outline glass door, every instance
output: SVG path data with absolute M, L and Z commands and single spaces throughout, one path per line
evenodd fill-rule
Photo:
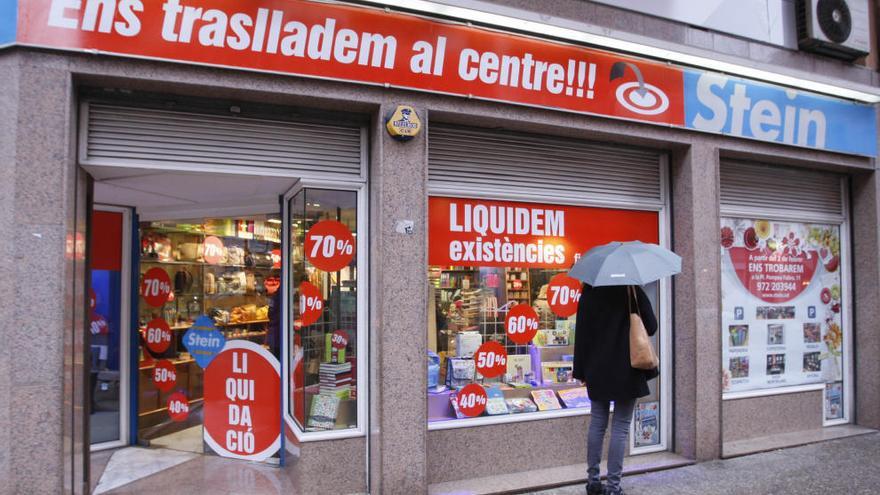
M 126 445 L 128 437 L 129 414 L 129 355 L 128 351 L 130 320 L 129 302 L 130 272 L 131 214 L 130 209 L 96 205 L 92 213 L 89 265 L 90 280 L 89 291 L 90 314 L 88 339 L 89 343 L 89 433 L 92 451 Z

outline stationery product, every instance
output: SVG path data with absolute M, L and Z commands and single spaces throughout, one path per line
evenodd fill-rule
M 535 344 L 541 346 L 565 346 L 569 345 L 569 331 L 566 329 L 539 329 L 534 339 Z
M 590 405 L 590 403 L 587 392 L 586 387 L 579 387 L 575 388 L 560 390 L 558 392 L 559 397 L 567 408 L 586 407 Z
M 534 412 L 538 410 L 537 406 L 528 398 L 512 398 L 505 401 L 508 407 L 511 414 Z
M 427 372 L 428 376 L 427 385 L 428 388 L 435 388 L 439 385 L 440 369 L 440 356 L 429 350 L 427 352 Z
M 520 383 L 527 383 L 526 378 L 527 373 L 531 372 L 531 355 L 516 355 L 514 354 L 507 357 L 507 369 L 508 381 Z
M 509 410 L 504 398 L 502 390 L 497 386 L 495 387 L 491 387 L 487 389 L 487 399 L 486 412 L 490 415 L 498 415 L 509 414 Z
M 456 347 L 457 357 L 464 358 L 472 358 L 482 343 L 482 335 L 475 331 L 468 331 L 464 332 L 456 333 Z
M 554 391 L 547 389 L 543 389 L 539 390 L 533 390 L 531 394 L 540 411 L 561 409 L 562 407 L 559 402 Z
M 475 364 L 473 359 L 461 358 L 449 358 L 447 361 L 446 385 L 452 388 L 460 387 L 472 382 L 475 375 Z
M 319 389 L 321 394 L 332 395 L 343 400 L 350 398 L 353 379 L 352 366 L 352 362 L 339 363 L 341 364 L 329 363 L 320 363 L 318 368 L 319 380 Z
M 318 394 L 312 397 L 311 407 L 309 417 L 307 424 L 307 429 L 318 430 L 326 430 L 333 429 L 335 426 L 340 398 L 334 395 L 326 394 Z
M 572 376 L 573 363 L 569 361 L 552 361 L 542 363 L 542 380 L 546 383 L 565 383 L 571 380 Z

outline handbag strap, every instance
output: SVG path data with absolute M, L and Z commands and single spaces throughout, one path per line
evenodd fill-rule
M 631 297 L 635 300 L 636 310 L 636 314 L 641 318 L 638 301 L 637 294 L 635 287 L 630 285 L 631 286 L 627 286 L 628 290 L 627 297 L 627 303 L 629 314 L 632 314 L 631 307 Z

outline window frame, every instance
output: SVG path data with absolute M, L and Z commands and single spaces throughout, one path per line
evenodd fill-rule
M 507 190 L 502 186 L 478 189 L 463 187 L 452 193 L 446 188 L 428 186 L 428 197 L 450 197 L 549 204 L 573 206 L 611 208 L 627 210 L 656 212 L 658 216 L 658 231 L 661 246 L 671 248 L 668 155 L 662 153 L 659 158 L 661 201 L 660 205 L 649 206 L 635 201 L 584 198 L 581 202 L 570 198 L 559 198 L 544 194 L 527 195 Z M 635 447 L 630 443 L 630 456 L 668 450 L 671 436 L 672 416 L 671 400 L 673 373 L 671 345 L 673 341 L 671 279 L 667 278 L 659 282 L 659 296 L 658 321 L 662 329 L 658 341 L 660 347 L 661 377 L 659 392 L 661 433 L 659 445 Z M 452 419 L 445 421 L 426 422 L 428 431 L 445 430 L 579 416 L 591 415 L 590 408 L 583 408 L 492 416 L 482 416 L 474 418 Z
M 368 380 L 370 357 L 367 327 L 369 323 L 369 271 L 370 263 L 369 242 L 368 185 L 362 182 L 329 180 L 312 180 L 304 179 L 299 181 L 286 193 L 282 196 L 282 214 L 283 229 L 282 249 L 284 254 L 282 266 L 282 281 L 285 293 L 282 304 L 282 408 L 282 423 L 290 429 L 299 442 L 306 442 L 359 437 L 365 436 L 369 422 L 368 411 L 370 389 Z M 357 427 L 339 430 L 309 432 L 300 427 L 290 411 L 290 362 L 292 346 L 291 338 L 293 321 L 290 320 L 290 307 L 293 295 L 296 291 L 292 284 L 292 273 L 290 265 L 291 248 L 290 243 L 290 199 L 305 189 L 312 189 L 336 191 L 354 191 L 357 195 L 357 255 L 357 341 L 355 349 L 356 363 Z

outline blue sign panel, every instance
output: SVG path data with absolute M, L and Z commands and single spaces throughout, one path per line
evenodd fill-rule
M 192 327 L 184 334 L 183 343 L 193 358 L 202 369 L 206 368 L 214 358 L 223 348 L 225 344 L 225 338 L 223 334 L 217 330 L 212 319 L 204 315 L 197 318 Z
M 16 41 L 18 0 L 0 0 L 0 46 L 10 44 Z
M 685 126 L 691 129 L 839 152 L 875 156 L 877 151 L 875 111 L 873 107 L 791 89 L 746 80 L 715 73 L 685 70 Z

